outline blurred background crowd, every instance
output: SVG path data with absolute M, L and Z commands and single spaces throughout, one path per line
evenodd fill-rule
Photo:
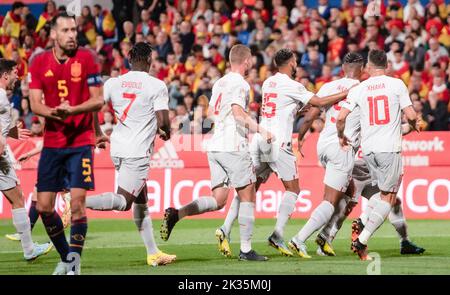
M 110 10 L 100 5 L 82 6 L 81 15 L 77 17 L 79 46 L 92 48 L 97 54 L 102 76 L 106 79 L 126 73 L 129 69 L 128 52 L 135 42 L 148 41 L 154 48 L 151 74 L 167 83 L 170 98 L 169 105 L 173 133 L 204 134 L 211 130 L 211 123 L 205 118 L 213 83 L 229 70 L 228 55 L 231 46 L 240 43 L 247 45 L 251 48 L 254 64 L 247 78 L 251 88 L 249 109 L 256 120 L 261 107 L 261 83 L 276 70 L 272 60 L 275 52 L 284 47 L 297 52 L 298 66 L 295 79 L 311 91 L 317 92 L 323 84 L 342 76 L 341 61 L 346 52 L 359 52 L 366 57 L 370 49 L 384 49 L 388 55 L 389 65 L 388 74 L 402 79 L 408 87 L 415 108 L 422 118 L 425 130 L 449 130 L 450 96 L 450 68 L 449 61 L 450 39 L 450 5 L 443 0 L 420 1 L 416 0 L 379 0 L 381 4 L 375 13 L 368 3 L 361 0 L 319 1 L 245 0 L 226 1 L 212 0 L 140 0 L 134 1 L 112 0 L 114 6 Z M 17 118 L 38 137 L 42 133 L 43 123 L 30 111 L 29 94 L 27 80 L 28 64 L 33 55 L 52 46 L 49 36 L 49 22 L 58 12 L 67 9 L 62 5 L 58 6 L 52 1 L 46 1 L 39 16 L 32 14 L 28 6 L 21 2 L 14 2 L 6 14 L 0 16 L 0 56 L 15 60 L 19 65 L 20 82 L 16 90 L 10 94 Z M 116 121 L 113 110 L 106 104 L 100 115 L 103 131 L 110 133 Z M 314 122 L 310 132 L 321 132 L 324 123 L 323 116 Z M 300 117 L 295 123 L 295 131 L 303 121 Z

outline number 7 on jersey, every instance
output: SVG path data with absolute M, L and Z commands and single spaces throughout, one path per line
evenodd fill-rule
M 134 102 L 136 98 L 136 94 L 134 93 L 123 93 L 123 98 L 125 99 L 129 99 L 130 101 L 128 105 L 125 109 L 120 119 L 123 122 L 127 117 L 128 112 Z

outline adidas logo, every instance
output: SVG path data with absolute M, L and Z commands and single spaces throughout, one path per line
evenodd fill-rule
M 179 169 L 184 168 L 184 161 L 179 158 L 177 153 L 173 145 L 170 141 L 168 141 L 155 153 L 154 153 L 150 162 L 150 168 L 175 168 Z
M 49 69 L 45 74 L 44 76 L 47 77 L 53 77 L 54 76 L 53 72 Z

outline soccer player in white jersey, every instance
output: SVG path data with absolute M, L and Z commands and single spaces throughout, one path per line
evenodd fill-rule
M 164 241 L 168 239 L 175 224 L 182 218 L 211 211 L 220 210 L 226 203 L 231 187 L 235 188 L 241 201 L 238 216 L 240 227 L 240 233 L 241 243 L 239 260 L 265 261 L 269 258 L 258 254 L 251 248 L 251 240 L 254 225 L 255 189 L 255 183 L 256 179 L 254 169 L 249 151 L 247 132 L 259 132 L 263 139 L 268 142 L 273 141 L 272 134 L 257 124 L 246 111 L 248 104 L 248 94 L 250 87 L 244 78 L 252 66 L 252 56 L 249 48 L 240 44 L 232 47 L 229 58 L 232 70 L 214 83 L 209 111 L 213 114 L 214 122 L 214 134 L 208 143 L 207 152 L 211 175 L 212 196 L 199 198 L 179 209 L 167 208 L 161 228 L 161 237 Z
M 357 205 L 360 195 L 370 201 L 359 217 L 352 222 L 352 241 L 356 239 L 363 229 L 371 212 L 376 206 L 380 198 L 380 191 L 377 185 L 372 185 L 369 169 L 362 157 L 362 152 L 360 149 L 356 154 L 352 176 L 354 187 L 354 194 L 352 199 L 346 199 L 346 206 L 341 206 L 337 209 L 341 211 L 335 213 L 329 222 L 321 231 L 318 236 L 318 239 L 323 239 L 330 245 L 336 236 L 344 221 L 351 212 L 353 208 Z M 401 199 L 397 197 L 397 200 L 388 216 L 388 219 L 395 229 L 400 239 L 400 252 L 402 255 L 407 254 L 422 254 L 426 250 L 416 245 L 409 239 L 407 223 L 403 212 Z M 413 129 L 407 124 L 402 124 L 402 131 L 403 135 L 410 133 Z M 317 251 L 318 255 L 326 255 L 323 250 L 319 247 Z
M 19 185 L 19 181 L 14 170 L 11 156 L 6 145 L 6 137 L 12 137 L 18 139 L 25 139 L 29 137 L 31 133 L 29 130 L 22 129 L 17 126 L 12 127 L 12 107 L 7 95 L 7 90 L 13 90 L 16 81 L 18 77 L 17 65 L 14 61 L 1 58 L 0 61 L 0 152 L 0 190 L 12 206 L 12 215 L 13 223 L 20 238 L 25 260 L 31 261 L 42 255 L 48 253 L 53 247 L 51 243 L 39 244 L 34 244 L 32 240 L 30 220 L 24 205 L 24 198 Z
M 163 140 L 170 140 L 170 125 L 168 117 L 168 90 L 165 83 L 149 75 L 152 49 L 148 43 L 139 42 L 130 50 L 129 57 L 131 65 L 131 71 L 121 76 L 107 80 L 104 86 L 104 96 L 105 102 L 111 101 L 117 117 L 119 120 L 111 135 L 111 157 L 118 175 L 117 193 L 110 192 L 88 197 L 86 201 L 86 207 L 95 210 L 111 210 L 126 211 L 133 207 L 133 217 L 147 250 L 147 264 L 152 266 L 163 265 L 171 263 L 176 259 L 176 255 L 169 255 L 159 250 L 154 239 L 152 222 L 148 212 L 146 180 L 149 172 L 150 158 L 152 152 L 155 137 L 158 132 Z
M 317 149 L 318 157 L 325 169 L 325 175 L 323 181 L 325 185 L 323 201 L 316 208 L 307 222 L 298 233 L 289 243 L 289 247 L 297 253 L 301 258 L 312 258 L 308 255 L 305 242 L 313 233 L 321 228 L 329 222 L 335 212 L 335 208 L 343 205 L 345 207 L 344 193 L 346 192 L 350 182 L 353 165 L 354 156 L 359 146 L 359 131 L 360 127 L 358 113 L 356 109 L 348 119 L 348 123 L 345 130 L 345 134 L 350 138 L 351 148 L 347 150 L 341 149 L 337 135 L 336 124 L 337 116 L 344 100 L 326 108 L 326 119 L 324 129 L 321 133 L 317 145 Z M 363 57 L 359 54 L 355 53 L 349 53 L 344 57 L 343 68 L 345 77 L 325 84 L 321 87 L 317 94 L 320 98 L 340 91 L 348 90 L 355 85 L 359 84 L 359 79 L 361 75 L 364 63 Z M 316 239 L 316 242 L 327 255 L 334 256 L 335 254 L 330 245 L 323 239 Z M 299 132 L 299 137 L 302 138 L 310 124 L 306 122 Z M 317 115 L 320 111 L 317 109 L 310 110 Z
M 250 150 L 257 177 L 256 189 L 269 178 L 270 174 L 274 171 L 282 182 L 285 189 L 283 198 L 279 206 L 277 219 L 274 231 L 268 238 L 268 244 L 287 257 L 294 255 L 283 242 L 284 228 L 290 216 L 294 211 L 296 201 L 300 192 L 296 159 L 292 149 L 292 136 L 294 120 L 299 110 L 305 105 L 322 106 L 331 105 L 346 97 L 347 93 L 344 89 L 338 90 L 326 97 L 320 98 L 313 93 L 308 91 L 302 84 L 292 79 L 295 75 L 295 70 L 297 66 L 296 57 L 290 49 L 281 49 L 275 54 L 274 60 L 279 72 L 265 80 L 262 87 L 263 101 L 261 116 L 261 126 L 274 134 L 277 139 L 274 143 L 268 144 L 257 133 L 253 138 L 250 146 Z M 237 216 L 239 208 L 239 199 L 235 197 L 222 227 L 215 231 L 219 242 L 219 251 L 226 256 L 230 256 L 229 237 L 232 225 Z
M 386 76 L 387 61 L 386 52 L 379 50 L 371 50 L 368 57 L 367 70 L 369 72 L 370 78 L 360 84 L 349 92 L 348 99 L 339 113 L 336 125 L 341 146 L 345 149 L 349 149 L 349 141 L 344 132 L 347 118 L 352 111 L 359 107 L 361 113 L 360 117 L 361 129 L 361 145 L 364 159 L 368 165 L 373 184 L 377 184 L 381 192 L 381 199 L 372 211 L 362 232 L 352 244 L 352 249 L 362 259 L 367 259 L 367 246 L 369 238 L 382 224 L 396 202 L 396 194 L 400 185 L 403 172 L 401 155 L 402 145 L 402 135 L 401 118 L 403 112 L 412 128 L 416 129 L 417 117 L 412 105 L 407 88 L 402 80 Z

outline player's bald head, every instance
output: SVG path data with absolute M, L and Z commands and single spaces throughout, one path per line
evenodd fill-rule
M 230 64 L 235 65 L 240 65 L 242 64 L 251 57 L 251 51 L 247 46 L 240 44 L 236 44 L 238 45 L 235 45 L 231 48 L 229 56 Z

